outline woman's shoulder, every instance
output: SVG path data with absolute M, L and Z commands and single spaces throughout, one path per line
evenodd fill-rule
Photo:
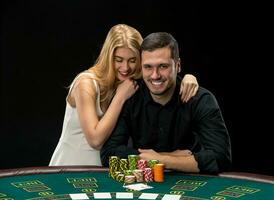
M 96 75 L 93 73 L 87 70 L 86 70 L 82 72 L 81 72 L 78 74 L 77 75 L 74 79 L 72 83 L 72 85 L 81 83 L 82 84 L 90 84 L 95 81 L 96 83 L 97 78 L 96 80 Z
M 97 79 L 95 73 L 91 72 L 93 71 L 86 70 L 84 71 L 83 71 L 78 74 L 77 75 L 74 79 L 74 81 L 78 80 L 79 79 L 87 79 L 85 78 L 91 79 L 95 79 L 96 80 Z
M 77 91 L 88 91 L 93 93 L 97 91 L 97 84 L 95 76 L 96 75 L 88 71 L 84 71 L 80 73 L 79 73 L 74 79 L 71 85 L 71 88 L 72 92 Z

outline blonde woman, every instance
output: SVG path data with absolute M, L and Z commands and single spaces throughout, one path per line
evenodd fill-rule
M 138 90 L 138 86 L 135 80 L 141 77 L 140 52 L 140 46 L 143 40 L 141 34 L 134 28 L 124 24 L 119 24 L 112 27 L 109 31 L 100 53 L 94 65 L 87 70 L 77 75 L 70 86 L 68 94 L 66 98 L 66 108 L 61 136 L 49 164 L 51 166 L 74 165 L 91 165 L 102 166 L 99 151 L 110 135 L 115 126 L 124 103 L 128 99 Z M 186 75 L 181 84 L 182 101 L 185 102 L 195 95 L 198 88 L 198 84 L 195 77 L 191 75 Z

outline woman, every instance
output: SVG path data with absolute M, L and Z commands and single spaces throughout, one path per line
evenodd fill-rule
M 50 166 L 59 165 L 91 165 L 102 166 L 99 151 L 110 135 L 114 128 L 122 108 L 125 101 L 135 93 L 138 88 L 135 80 L 141 77 L 140 53 L 139 50 L 143 39 L 140 33 L 134 28 L 124 24 L 119 24 L 112 27 L 109 32 L 104 43 L 100 54 L 95 63 L 92 67 L 76 76 L 71 85 L 66 100 L 66 108 L 61 137 L 50 161 Z M 182 101 L 185 102 L 197 93 L 198 84 L 194 76 L 189 75 L 182 80 Z

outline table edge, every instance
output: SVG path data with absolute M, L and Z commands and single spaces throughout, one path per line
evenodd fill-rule
M 105 172 L 109 171 L 109 169 L 104 167 L 98 166 L 41 166 L 39 167 L 26 167 L 22 168 L 4 169 L 0 169 L 0 178 L 14 176 L 24 175 L 37 174 L 58 173 L 63 172 L 61 173 L 72 172 L 93 172 L 95 171 L 100 172 Z M 227 178 L 231 178 L 261 182 L 267 183 L 274 184 L 274 176 L 273 176 L 258 174 L 243 172 L 223 172 L 216 175 L 204 174 L 191 174 L 187 173 L 188 175 L 192 175 L 213 176 L 217 176 Z

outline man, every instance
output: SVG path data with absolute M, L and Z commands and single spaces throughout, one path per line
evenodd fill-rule
M 145 160 L 156 159 L 165 164 L 166 168 L 185 172 L 208 173 L 217 173 L 228 170 L 231 164 L 231 152 L 230 139 L 219 107 L 214 95 L 204 88 L 200 87 L 196 95 L 186 104 L 181 103 L 179 93 L 180 80 L 177 74 L 180 70 L 180 61 L 177 41 L 170 34 L 163 32 L 157 32 L 149 35 L 145 38 L 141 46 L 142 71 L 143 79 L 139 84 L 139 89 L 126 103 L 120 115 L 118 122 L 114 131 L 101 150 L 101 158 L 104 166 L 108 166 L 108 162 L 109 156 L 115 155 L 125 159 L 130 154 L 139 154 L 140 158 Z M 130 136 L 132 139 L 132 148 L 127 145 Z

